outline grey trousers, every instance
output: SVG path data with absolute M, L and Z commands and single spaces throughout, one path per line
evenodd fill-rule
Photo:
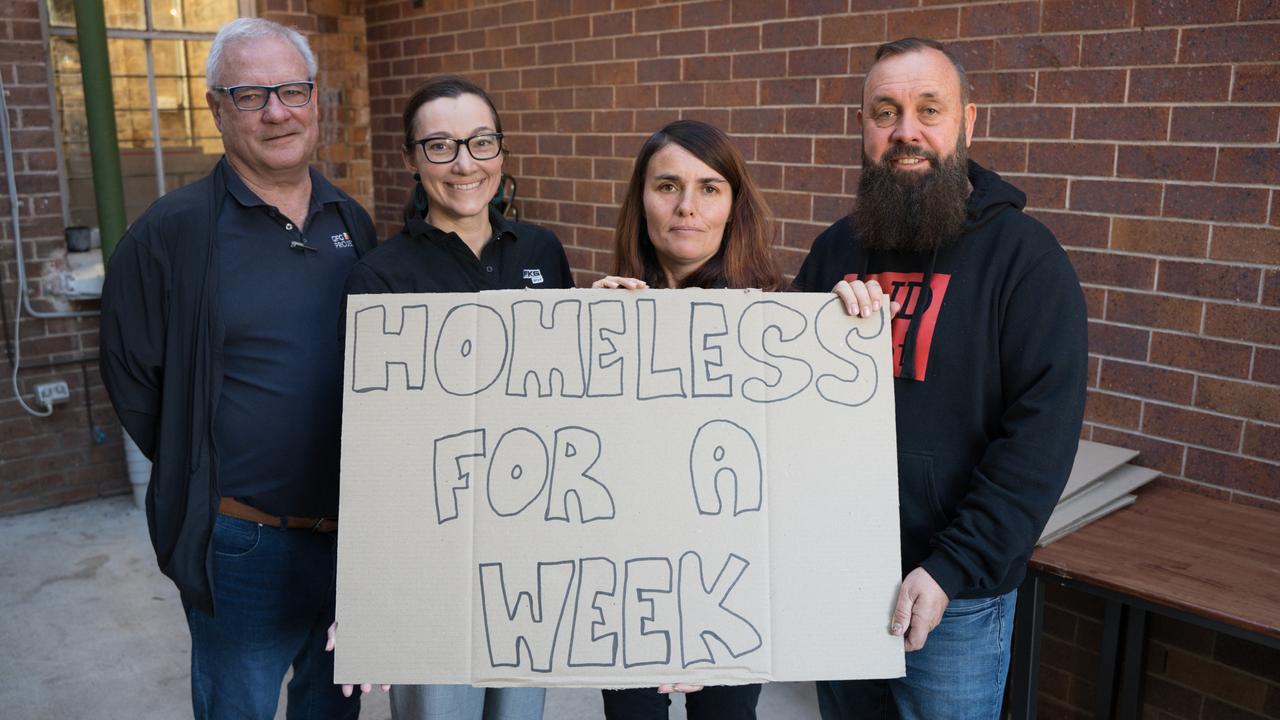
M 541 720 L 543 712 L 545 688 L 479 688 L 466 685 L 393 685 L 390 696 L 392 720 Z

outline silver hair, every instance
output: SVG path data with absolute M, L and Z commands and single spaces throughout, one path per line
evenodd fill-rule
M 241 41 L 258 40 L 274 37 L 287 40 L 295 46 L 305 63 L 310 81 L 315 79 L 317 68 L 316 60 L 307 40 L 301 33 L 284 25 L 260 18 L 246 18 L 234 20 L 222 26 L 214 38 L 207 58 L 206 69 L 206 82 L 209 89 L 221 84 L 219 78 L 223 71 L 224 55 L 228 46 Z

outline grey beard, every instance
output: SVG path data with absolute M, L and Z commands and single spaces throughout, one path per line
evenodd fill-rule
M 853 224 L 866 249 L 876 251 L 899 251 L 928 254 L 958 238 L 963 233 L 967 212 L 967 202 L 971 189 L 967 175 L 967 154 L 962 137 L 954 153 L 939 162 L 937 155 L 918 146 L 896 145 L 887 150 L 879 163 L 872 163 L 864 154 L 857 198 L 851 214 Z M 890 161 L 899 156 L 922 156 L 928 159 L 932 169 L 921 176 L 893 169 Z

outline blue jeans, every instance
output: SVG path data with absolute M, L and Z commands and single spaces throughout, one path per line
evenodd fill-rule
M 997 597 L 951 600 L 941 622 L 929 635 L 923 649 L 906 654 L 906 677 L 887 680 L 834 681 L 816 683 L 822 720 L 852 719 L 955 720 L 999 720 L 1009 660 L 1016 590 Z
M 543 714 L 545 688 L 484 688 L 465 685 L 394 685 L 391 690 L 391 713 L 393 720 L 541 720 Z
M 228 717 L 270 720 L 275 717 L 282 681 L 291 664 L 295 673 L 288 686 L 287 718 L 353 719 L 359 715 L 359 697 L 345 698 L 333 680 L 333 654 L 325 652 L 326 630 L 334 618 L 336 535 L 295 529 L 284 530 L 221 515 L 216 518 L 212 539 L 215 618 L 192 608 L 185 608 L 192 642 L 191 680 L 194 715 L 197 720 L 221 720 Z

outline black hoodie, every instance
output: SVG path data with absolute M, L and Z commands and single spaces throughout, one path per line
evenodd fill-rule
M 847 216 L 819 235 L 795 280 L 796 290 L 826 292 L 842 279 L 875 279 L 903 308 L 893 322 L 896 416 L 903 573 L 922 565 L 950 598 L 995 596 L 1017 588 L 1025 573 L 1025 564 L 1065 484 L 1076 452 L 1084 407 L 1087 367 L 1086 311 L 1080 285 L 1064 251 L 1044 225 L 1023 213 L 1025 194 L 971 161 L 968 174 L 972 185 L 964 234 L 932 255 L 865 251 Z

